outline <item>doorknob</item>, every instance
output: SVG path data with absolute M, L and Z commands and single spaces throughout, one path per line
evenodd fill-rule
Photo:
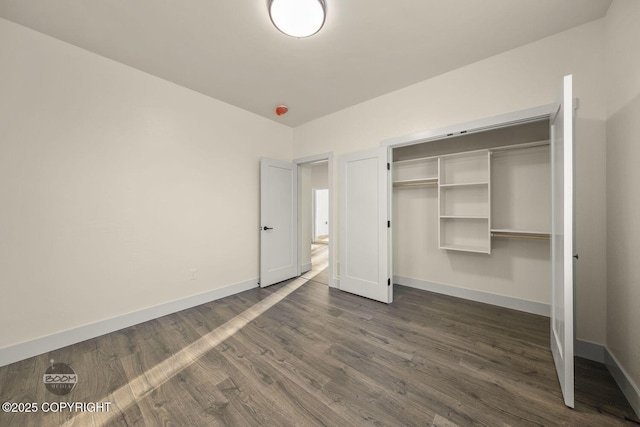
M 274 229 L 271 227 L 264 226 L 263 229 L 265 231 Z
M 573 257 L 577 260 L 579 259 L 579 255 L 577 254 L 576 253 Z

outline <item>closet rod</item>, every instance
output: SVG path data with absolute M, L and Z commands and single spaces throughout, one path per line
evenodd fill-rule
M 491 237 L 512 238 L 532 239 L 539 240 L 550 240 L 550 237 L 546 235 L 538 235 L 522 234 L 518 234 L 496 233 L 491 233 Z
M 501 151 L 530 148 L 535 147 L 541 146 L 550 145 L 550 140 L 545 140 L 543 141 L 538 141 L 529 143 L 515 144 L 511 145 L 492 148 L 488 148 L 490 152 Z

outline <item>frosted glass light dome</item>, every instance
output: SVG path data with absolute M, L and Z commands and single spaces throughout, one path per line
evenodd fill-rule
M 299 38 L 311 36 L 319 31 L 323 26 L 325 19 L 325 5 L 324 0 L 271 0 L 269 4 L 269 11 L 272 22 L 280 31 L 288 35 Z

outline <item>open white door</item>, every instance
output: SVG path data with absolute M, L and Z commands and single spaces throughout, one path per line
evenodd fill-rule
M 387 148 L 382 147 L 371 150 L 349 154 L 340 158 L 339 218 L 340 228 L 339 240 L 340 256 L 339 274 L 341 290 L 386 303 L 392 302 L 392 286 L 390 286 L 390 273 L 388 255 L 388 193 Z
M 572 84 L 572 75 L 564 77 L 561 95 L 550 121 L 551 125 L 552 210 L 552 289 L 550 326 L 551 334 L 551 348 L 554 361 L 566 406 L 574 408 L 574 151 L 574 126 Z
M 313 194 L 314 198 L 313 209 L 314 222 L 313 235 L 313 241 L 317 240 L 321 236 L 327 236 L 329 232 L 329 228 L 328 224 L 329 220 L 329 189 L 314 189 Z
M 297 165 L 272 159 L 261 158 L 261 187 L 260 212 L 261 216 L 260 261 L 260 286 L 265 287 L 293 277 L 297 275 Z

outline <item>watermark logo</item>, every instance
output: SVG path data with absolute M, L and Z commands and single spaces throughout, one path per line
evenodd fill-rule
M 64 363 L 54 363 L 53 358 L 50 362 L 50 367 L 48 368 L 43 376 L 43 381 L 47 390 L 52 393 L 58 395 L 65 395 L 71 392 L 77 383 L 78 381 L 78 376 L 74 370 L 68 365 Z

